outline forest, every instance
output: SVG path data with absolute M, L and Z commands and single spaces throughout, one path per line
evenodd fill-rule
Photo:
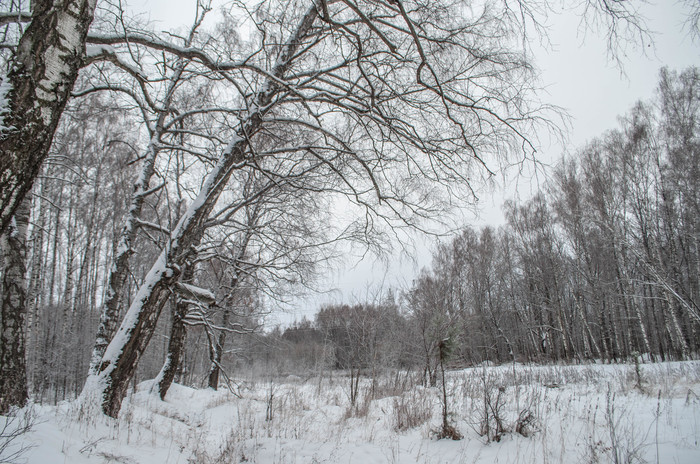
M 444 242 L 434 251 L 432 267 L 423 270 L 411 286 L 399 295 L 390 292 L 378 302 L 323 307 L 312 321 L 299 322 L 281 332 L 266 335 L 291 367 L 301 359 L 309 368 L 330 360 L 336 368 L 421 367 L 434 384 L 438 344 L 448 338 L 454 345 L 451 361 L 458 365 L 477 365 L 482 363 L 537 362 L 629 361 L 641 356 L 653 362 L 694 358 L 698 351 L 698 229 L 697 217 L 700 182 L 697 155 L 700 74 L 697 67 L 677 73 L 662 69 L 656 98 L 637 104 L 620 122 L 620 127 L 610 131 L 569 157 L 561 159 L 541 193 L 521 204 L 511 201 L 503 205 L 508 223 L 498 229 L 465 227 L 454 239 Z
M 629 394 L 641 395 L 655 412 L 657 463 L 662 398 L 668 398 L 668 434 L 698 414 L 700 327 L 700 68 L 660 69 L 655 94 L 644 96 L 605 133 L 555 160 L 535 196 L 503 203 L 503 226 L 451 225 L 485 182 L 511 166 L 538 166 L 538 134 L 561 135 L 562 110 L 543 99 L 531 50 L 531 37 L 546 37 L 545 18 L 557 9 L 550 2 L 491 0 L 473 3 L 456 0 L 345 0 L 192 2 L 189 26 L 164 32 L 117 0 L 4 0 L 0 2 L 0 418 L 0 462 L 15 462 L 29 447 L 12 448 L 35 424 L 9 426 L 22 411 L 63 414 L 76 426 L 102 420 L 117 448 L 128 449 L 130 432 L 144 410 L 178 419 L 189 427 L 179 439 L 186 443 L 196 427 L 192 414 L 170 410 L 196 396 L 204 409 L 237 402 L 239 426 L 252 432 L 223 438 L 210 449 L 179 448 L 181 462 L 244 462 L 252 452 L 246 440 L 290 436 L 307 444 L 323 432 L 297 436 L 295 423 L 318 401 L 321 409 L 343 396 L 343 421 L 377 416 L 397 435 L 424 426 L 426 437 L 462 439 L 467 423 L 489 444 L 512 432 L 525 439 L 544 430 L 547 414 L 564 424 L 569 412 L 539 409 L 549 389 L 589 381 L 600 367 L 602 402 L 610 446 L 598 445 L 592 430 L 584 462 L 647 462 L 646 444 L 622 444 L 612 384 Z M 325 274 L 342 262 L 349 248 L 387 257 L 414 233 L 442 236 L 429 264 L 405 287 L 380 289 L 373 298 L 313 307 L 314 316 L 279 327 L 267 324 L 268 317 L 320 290 Z M 634 1 L 579 1 L 582 26 L 606 37 L 609 55 L 622 63 L 629 43 L 644 47 L 654 39 Z M 86 462 L 111 462 L 117 451 L 96 448 L 94 437 L 76 445 Z M 700 5 L 686 1 L 688 34 L 700 42 Z M 243 401 L 259 401 L 267 429 L 240 415 Z M 525 377 L 538 383 L 524 408 L 519 393 Z M 397 457 L 377 462 L 432 462 L 415 456 L 401 461 L 402 441 L 397 437 Z M 254 462 L 298 462 L 285 453 Z M 661 390 L 665 370 L 680 386 Z M 690 409 L 673 406 L 682 395 Z

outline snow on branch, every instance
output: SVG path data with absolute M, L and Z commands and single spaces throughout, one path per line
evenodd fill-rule
M 92 34 L 88 36 L 87 42 L 96 45 L 113 45 L 131 43 L 139 44 L 153 49 L 173 54 L 177 56 L 199 62 L 209 69 L 216 71 L 224 71 L 245 68 L 252 68 L 249 64 L 230 62 L 220 62 L 208 56 L 202 49 L 194 47 L 182 47 L 145 34 L 133 33 L 127 33 L 122 35 L 98 35 Z
M 214 294 L 210 290 L 203 288 L 180 282 L 176 284 L 176 292 L 181 296 L 187 298 L 193 299 L 199 302 L 203 302 L 212 305 L 216 304 L 216 298 Z
M 135 66 L 122 60 L 117 53 L 114 48 L 109 45 L 102 44 L 98 45 L 90 44 L 86 44 L 86 60 L 85 64 L 88 65 L 100 61 L 109 61 L 133 76 L 139 80 L 147 80 L 148 78 L 143 72 L 142 70 Z
M 168 235 L 172 232 L 170 230 L 155 223 L 148 221 L 143 220 L 139 218 L 135 218 L 136 221 L 139 227 L 145 227 Z

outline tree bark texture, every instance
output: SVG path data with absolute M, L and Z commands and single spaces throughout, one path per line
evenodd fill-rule
M 2 297 L 0 336 L 0 414 L 7 414 L 11 407 L 21 407 L 25 405 L 28 397 L 25 352 L 25 335 L 26 299 L 25 254 L 27 229 L 30 212 L 30 200 L 27 196 L 18 209 L 9 229 L 0 236 L 0 249 L 2 253 L 3 270 L 2 275 Z
M 187 314 L 188 306 L 188 302 L 184 301 L 181 297 L 176 296 L 173 306 L 173 311 L 170 335 L 165 363 L 162 368 L 156 379 L 156 384 L 161 400 L 164 399 L 174 379 L 176 374 L 182 363 L 184 355 L 186 332 L 186 326 L 184 320 Z M 183 273 L 182 281 L 188 282 L 192 280 L 193 276 L 193 269 L 189 264 Z

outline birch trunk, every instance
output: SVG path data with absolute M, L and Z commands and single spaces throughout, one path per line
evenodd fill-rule
M 5 415 L 13 407 L 21 407 L 25 405 L 28 397 L 26 372 L 25 345 L 26 296 L 25 255 L 27 228 L 29 220 L 31 202 L 29 196 L 25 198 L 17 211 L 7 232 L 0 236 L 0 250 L 2 254 L 3 271 L 2 276 L 2 294 L 0 326 L 0 415 Z
M 32 20 L 20 39 L 7 79 L 10 88 L 8 93 L 9 111 L 2 124 L 6 128 L 0 142 L 0 232 L 7 231 L 16 210 L 30 190 L 43 162 L 47 156 L 55 131 L 72 89 L 83 61 L 85 43 L 88 30 L 93 18 L 96 0 L 69 0 L 65 1 L 35 0 L 32 4 Z

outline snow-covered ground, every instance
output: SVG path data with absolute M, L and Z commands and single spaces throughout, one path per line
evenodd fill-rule
M 361 381 L 356 408 L 349 407 L 349 378 L 336 372 L 307 378 L 289 377 L 283 380 L 239 380 L 239 397 L 225 389 L 216 392 L 174 385 L 164 403 L 150 392 L 151 382 L 144 382 L 125 401 L 119 421 L 88 413 L 75 402 L 51 406 L 33 405 L 34 426 L 2 452 L 6 454 L 18 447 L 29 447 L 18 461 L 33 463 L 240 463 L 591 463 L 602 462 L 700 463 L 700 362 L 642 364 L 639 379 L 634 365 L 531 366 L 517 365 L 468 369 L 448 372 L 449 419 L 464 438 L 458 441 L 434 438 L 442 423 L 441 389 L 417 386 L 415 375 L 398 372 L 384 374 L 373 386 L 370 378 Z

